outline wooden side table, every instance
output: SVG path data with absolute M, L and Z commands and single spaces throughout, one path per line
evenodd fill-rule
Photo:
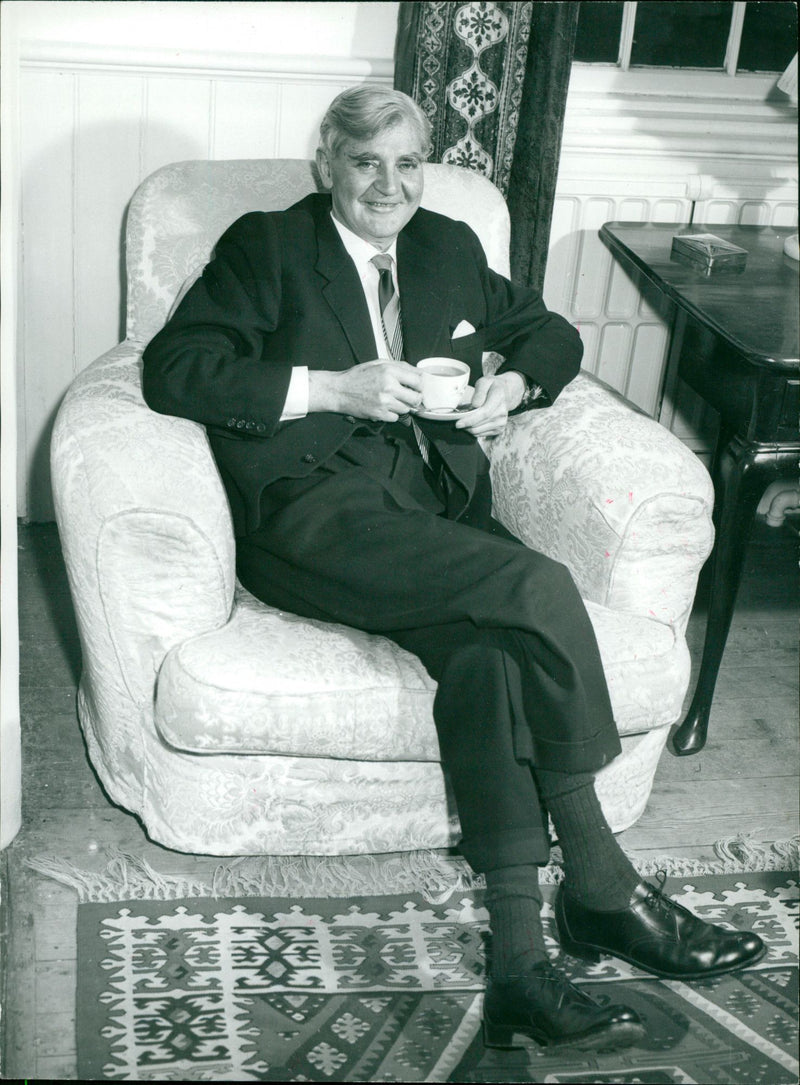
M 761 496 L 772 481 L 797 475 L 800 458 L 798 415 L 800 408 L 800 365 L 798 345 L 798 264 L 783 253 L 784 240 L 797 229 L 754 226 L 663 224 L 612 222 L 604 224 L 599 234 L 622 265 L 633 266 L 676 306 L 665 383 L 680 377 L 720 414 L 720 431 L 712 465 L 715 494 L 716 539 L 713 554 L 708 618 L 701 666 L 691 706 L 673 739 L 676 754 L 697 753 L 705 744 L 714 689 L 734 609 L 747 540 Z M 674 234 L 710 232 L 748 250 L 744 269 L 709 273 L 675 258 L 670 251 Z

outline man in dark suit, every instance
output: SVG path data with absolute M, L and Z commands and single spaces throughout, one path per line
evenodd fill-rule
M 204 423 L 229 496 L 237 539 L 237 574 L 248 589 L 272 606 L 386 635 L 418 655 L 438 684 L 434 713 L 444 765 L 452 780 L 463 832 L 461 849 L 472 866 L 486 875 L 493 945 L 484 1013 L 486 1042 L 511 1046 L 516 1031 L 548 1044 L 562 1042 L 607 1049 L 637 1042 L 644 1028 L 632 1009 L 597 1005 L 552 971 L 541 932 L 538 869 L 549 857 L 548 813 L 554 823 L 565 858 L 565 884 L 556 903 L 561 940 L 576 953 L 613 952 L 662 976 L 711 976 L 755 961 L 764 951 L 759 938 L 706 925 L 640 880 L 611 834 L 595 796 L 592 774 L 620 752 L 596 640 L 581 600 L 566 568 L 526 548 L 492 519 L 488 463 L 476 438 L 493 438 L 516 412 L 548 406 L 578 371 L 582 349 L 576 330 L 545 307 L 540 296 L 491 272 L 475 234 L 464 224 L 421 209 L 422 164 L 430 149 L 428 120 L 408 97 L 385 88 L 365 86 L 340 94 L 323 119 L 317 166 L 330 195 L 314 194 L 283 212 L 246 214 L 224 233 L 207 268 L 144 354 L 143 389 L 150 407 Z M 422 378 L 414 363 L 425 357 L 456 358 L 469 364 L 475 391 L 468 411 L 451 422 L 420 418 Z M 482 354 L 491 349 L 505 358 L 495 375 L 482 375 Z

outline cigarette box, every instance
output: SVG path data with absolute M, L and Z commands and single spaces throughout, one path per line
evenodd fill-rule
M 672 239 L 672 254 L 679 262 L 690 264 L 707 273 L 720 270 L 739 271 L 745 267 L 747 256 L 747 250 L 710 233 L 676 235 Z

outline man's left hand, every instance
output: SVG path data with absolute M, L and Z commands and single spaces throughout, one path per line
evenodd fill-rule
M 476 381 L 471 410 L 465 413 L 455 424 L 455 428 L 465 429 L 476 437 L 492 437 L 501 434 L 507 425 L 509 412 L 519 404 L 525 391 L 525 380 L 519 373 L 513 371 L 493 376 L 481 377 Z

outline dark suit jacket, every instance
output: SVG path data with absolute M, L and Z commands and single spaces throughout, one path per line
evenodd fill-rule
M 313 369 L 343 370 L 378 356 L 360 279 L 330 218 L 331 197 L 314 193 L 284 212 L 253 212 L 237 220 L 218 241 L 214 256 L 164 329 L 155 336 L 144 352 L 143 393 L 151 409 L 188 418 L 204 423 L 230 499 L 237 535 L 257 529 L 261 490 L 276 479 L 305 477 L 342 446 L 361 420 L 332 413 L 315 413 L 296 421 L 280 422 L 293 365 L 306 365 Z M 506 357 L 502 369 L 519 370 L 545 389 L 550 403 L 578 371 L 583 348 L 577 333 L 563 318 L 548 311 L 537 292 L 514 285 L 489 269 L 479 240 L 465 224 L 420 208 L 398 237 L 397 258 L 406 361 L 413 364 L 425 356 L 453 356 L 470 364 L 473 382 L 480 376 L 482 351 L 494 350 Z M 474 437 L 447 424 L 420 422 L 470 499 L 486 462 Z M 476 333 L 452 340 L 452 333 L 462 321 L 469 321 Z

